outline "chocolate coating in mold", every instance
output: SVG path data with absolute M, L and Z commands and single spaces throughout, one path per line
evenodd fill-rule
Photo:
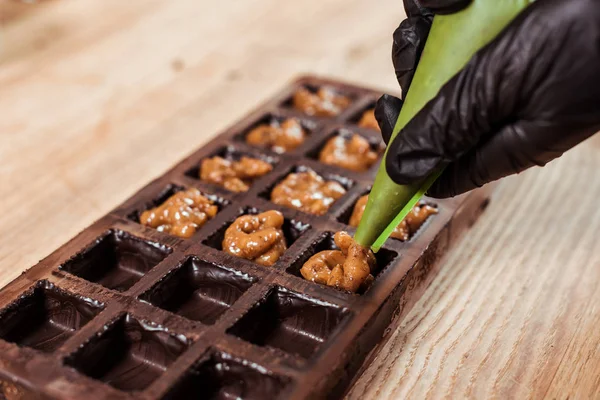
M 82 315 L 80 327 L 50 346 L 53 350 L 37 349 L 37 332 L 43 332 L 50 318 L 29 318 L 36 313 L 15 311 L 16 319 L 6 325 L 0 320 L 0 382 L 17 382 L 10 395 L 57 399 L 126 400 L 133 398 L 144 400 L 180 399 L 195 395 L 217 398 L 231 397 L 304 399 L 309 398 L 340 398 L 367 359 L 373 356 L 392 321 L 398 321 L 410 310 L 437 269 L 436 262 L 461 231 L 472 224 L 484 206 L 488 195 L 485 188 L 455 199 L 436 201 L 438 214 L 430 217 L 413 241 L 390 240 L 377 254 L 373 285 L 354 294 L 302 279 L 300 270 L 305 261 L 321 250 L 337 251 L 332 233 L 346 228 L 354 204 L 371 186 L 375 168 L 357 173 L 319 163 L 318 152 L 333 134 L 345 130 L 360 134 L 374 144 L 381 140 L 378 132 L 357 126 L 362 112 L 370 107 L 381 93 L 311 77 L 294 83 L 278 96 L 170 170 L 0 291 L 0 317 L 10 315 L 21 297 L 30 299 L 31 310 L 51 309 L 46 300 L 56 298 L 54 290 L 44 291 L 46 281 L 87 304 L 104 304 L 104 309 L 84 324 L 85 313 L 74 300 L 75 307 Z M 286 216 L 282 228 L 289 249 L 269 268 L 224 253 L 222 243 L 226 229 L 239 215 L 260 213 L 274 208 Z M 196 188 L 219 208 L 219 212 L 187 240 L 139 224 L 142 211 L 158 206 L 177 191 Z M 326 179 L 341 183 L 346 194 L 330 204 L 325 214 L 315 215 L 271 203 L 271 190 L 291 172 L 313 170 Z M 235 161 L 244 156 L 262 159 L 276 168 L 255 182 L 247 193 L 235 193 L 199 180 L 201 160 L 216 156 Z M 252 127 L 275 119 L 297 118 L 310 133 L 309 139 L 287 154 L 276 156 L 272 151 L 248 145 L 245 140 Z M 299 88 L 308 88 L 313 92 L 328 86 L 352 101 L 334 117 L 311 117 L 294 108 L 290 99 Z M 39 283 L 43 295 L 30 297 Z M 61 300 L 59 310 L 71 307 Z
M 147 323 L 128 314 L 121 317 L 106 328 L 104 332 L 93 338 L 74 354 L 67 359 L 66 363 L 92 378 L 97 379 L 123 391 L 137 391 L 145 389 L 167 369 L 190 345 L 185 337 L 171 334 L 165 328 Z
M 96 241 L 83 252 L 62 265 L 61 269 L 91 282 L 97 283 L 107 288 L 118 291 L 126 291 L 138 281 L 145 274 L 164 259 L 172 251 L 168 247 L 155 243 L 148 242 L 120 231 L 113 230 Z
M 236 271 L 232 271 L 216 265 L 202 261 L 197 257 L 190 257 L 180 266 L 163 278 L 147 292 L 142 295 L 141 299 L 161 308 L 175 313 L 191 320 L 200 321 L 206 324 L 212 324 L 255 282 L 254 278 Z

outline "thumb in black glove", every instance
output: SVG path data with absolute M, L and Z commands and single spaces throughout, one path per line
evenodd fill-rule
M 600 129 L 600 8 L 600 3 L 593 0 L 538 0 L 521 14 L 492 42 L 475 55 L 465 68 L 449 81 L 432 101 L 401 131 L 388 150 L 386 169 L 391 178 L 399 184 L 407 184 L 420 180 L 447 164 L 446 170 L 430 190 L 430 195 L 437 197 L 454 196 L 510 174 L 518 173 L 534 165 L 544 165 Z M 400 101 L 385 95 L 377 102 L 376 113 L 385 140 L 389 138 L 401 106 Z M 398 74 L 398 65 L 412 59 L 409 51 L 398 51 L 396 43 L 409 40 L 395 38 L 395 65 L 399 80 L 405 91 L 415 71 L 409 69 L 404 75 Z M 415 45 L 410 52 L 418 56 L 422 50 Z M 421 17 L 428 14 L 417 7 Z M 416 43 L 424 43 L 424 37 L 420 36 Z

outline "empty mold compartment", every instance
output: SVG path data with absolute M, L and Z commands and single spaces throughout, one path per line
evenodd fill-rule
M 339 250 L 334 241 L 334 232 L 325 232 L 306 249 L 286 270 L 288 273 L 304 279 L 300 271 L 303 265 L 314 255 L 322 251 L 329 250 Z M 376 261 L 376 269 L 371 271 L 371 273 L 376 279 L 380 272 L 384 270 L 390 264 L 397 262 L 398 253 L 394 251 L 385 248 L 381 248 L 375 255 Z M 362 294 L 368 290 L 368 287 L 362 288 L 356 293 Z M 338 289 L 332 288 L 334 290 Z
M 162 400 L 172 400 L 203 399 L 207 400 L 234 399 L 254 400 L 275 399 L 279 398 L 289 381 L 289 378 L 273 374 L 263 367 L 249 361 L 235 358 L 228 354 L 215 351 L 211 351 L 208 356 L 204 357 L 189 370 L 175 386 Z
M 109 289 L 122 292 L 127 290 L 171 253 L 171 249 L 163 245 L 138 238 L 119 230 L 110 230 L 80 253 L 62 265 L 60 269 L 84 279 L 101 285 Z
M 279 349 L 291 354 L 305 358 L 309 358 L 318 350 L 320 346 L 332 337 L 334 332 L 349 314 L 347 309 L 327 303 L 293 292 L 281 287 L 274 287 L 268 293 L 258 304 L 254 306 L 234 325 L 227 332 L 253 344 L 261 346 L 266 346 Z
M 316 122 L 309 119 L 292 116 L 286 116 L 279 114 L 270 113 L 260 118 L 248 128 L 244 129 L 242 133 L 235 136 L 235 139 L 255 148 L 272 151 L 278 154 L 288 153 L 303 145 L 307 141 L 311 140 L 310 136 L 316 128 Z
M 65 363 L 91 378 L 101 381 L 125 392 L 144 390 L 163 374 L 166 369 L 189 347 L 189 341 L 183 336 L 170 333 L 165 328 L 155 324 L 139 320 L 129 314 L 125 314 L 104 328 L 102 332 L 93 337 L 78 350 L 66 359 Z
M 85 325 L 103 309 L 103 304 L 85 297 L 71 294 L 58 288 L 46 281 L 41 281 L 32 290 L 24 294 L 16 301 L 0 312 L 0 339 L 44 352 L 51 352 L 57 349 L 71 337 L 74 333 Z
M 232 270 L 207 262 L 203 261 L 196 257 L 189 257 L 183 263 L 163 277 L 150 289 L 139 297 L 140 299 L 168 311 L 172 312 L 190 320 L 199 321 L 205 324 L 212 324 L 239 299 L 246 290 L 254 283 L 256 279 L 238 271 Z
M 204 244 L 221 251 L 225 251 L 223 248 L 223 243 L 225 238 L 225 234 L 228 228 L 240 217 L 246 215 L 256 215 L 270 210 L 260 210 L 254 207 L 247 207 L 240 210 L 238 217 L 230 220 L 204 241 Z M 289 219 L 284 216 L 284 221 L 281 229 L 284 235 L 287 248 L 288 248 L 310 228 L 310 225 L 297 219 Z M 246 238 L 250 239 L 250 237 L 242 233 Z
M 289 169 L 287 173 L 283 175 L 258 195 L 271 202 L 291 209 L 295 209 L 313 215 L 324 215 L 334 206 L 336 202 L 343 198 L 354 185 L 354 181 L 341 175 L 324 172 L 303 165 L 299 165 Z
M 356 99 L 357 96 L 353 93 L 342 90 L 331 85 L 324 85 L 320 86 L 314 85 L 303 85 L 295 89 L 291 96 L 284 101 L 281 106 L 285 108 L 290 109 L 302 114 L 313 117 L 333 118 L 337 117 L 346 111 Z
M 186 171 L 185 175 L 189 177 L 200 181 L 207 184 L 214 185 L 232 192 L 245 192 L 249 190 L 255 182 L 271 172 L 277 164 L 279 160 L 275 157 L 270 156 L 257 152 L 244 150 L 232 145 L 228 145 L 221 148 L 200 160 L 198 164 Z
M 195 188 L 186 188 L 182 186 L 170 184 L 165 187 L 156 197 L 128 215 L 128 219 L 153 229 L 186 239 L 192 236 L 198 231 L 227 205 L 229 201 L 217 195 L 205 192 Z M 167 207 L 165 203 L 178 193 L 186 191 L 186 199 L 180 199 Z M 210 202 L 202 202 L 200 196 L 206 198 Z
M 351 129 L 345 128 L 337 128 L 327 134 L 326 137 L 310 150 L 308 151 L 307 156 L 324 164 L 344 169 L 355 172 L 365 172 L 377 165 L 383 154 L 384 148 L 382 140 L 378 137 L 360 133 Z

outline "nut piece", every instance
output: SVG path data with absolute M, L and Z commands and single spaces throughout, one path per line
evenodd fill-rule
M 272 266 L 279 258 L 287 248 L 286 240 L 282 228 L 284 221 L 284 216 L 278 211 L 273 210 L 255 215 L 244 215 L 239 217 L 227 228 L 222 245 L 223 250 L 228 253 L 235 256 L 253 261 L 264 266 Z
M 262 124 L 256 127 L 249 132 L 246 137 L 246 143 L 255 146 L 263 148 L 267 148 L 277 153 L 284 153 L 293 150 L 303 143 L 306 137 L 306 133 L 300 122 L 293 118 L 289 118 L 281 122 L 274 120 L 269 124 Z
M 297 209 L 310 214 L 319 215 L 325 214 L 332 204 L 346 193 L 345 189 L 342 185 L 335 181 L 326 181 L 320 176 L 313 171 L 309 171 L 289 174 L 283 181 L 276 185 L 271 194 L 271 200 L 273 203 Z
M 354 240 L 348 233 L 341 231 L 334 234 L 334 241 L 336 245 L 340 250 L 328 250 L 317 253 L 307 260 L 300 271 L 303 277 L 308 280 L 340 289 L 355 292 L 362 288 L 368 287 L 374 278 L 371 274 L 371 270 L 376 266 L 376 260 L 372 251 L 357 244 Z
M 345 96 L 337 94 L 334 90 L 326 87 L 322 87 L 315 93 L 305 88 L 301 88 L 294 93 L 293 98 L 293 104 L 294 108 L 312 116 L 331 117 L 336 116 L 349 106 L 351 102 L 349 98 Z
M 436 208 L 423 203 L 422 203 L 415 206 L 402 222 L 397 226 L 390 237 L 405 241 L 409 240 L 419 229 L 425 222 L 429 216 L 439 213 Z M 368 200 L 368 195 L 363 195 L 356 203 L 352 214 L 350 218 L 349 225 L 353 227 L 357 227 L 361 220 Z
M 140 217 L 140 223 L 160 231 L 184 238 L 189 238 L 203 225 L 217 214 L 218 208 L 212 201 L 202 195 L 198 189 L 193 188 L 184 191 L 180 191 L 171 196 L 161 205 L 143 212 Z
M 200 180 L 215 184 L 233 192 L 243 192 L 248 191 L 250 186 L 254 180 L 266 174 L 272 170 L 272 165 L 265 161 L 258 159 L 242 156 L 239 161 L 231 161 L 218 156 L 202 160 L 200 171 Z
M 365 128 L 379 131 L 380 129 L 379 125 L 375 117 L 374 113 L 374 109 L 367 109 L 363 114 L 361 118 L 358 123 L 359 126 Z
M 378 152 L 372 150 L 371 146 L 367 140 L 358 134 L 353 134 L 350 137 L 338 135 L 329 139 L 321 151 L 319 156 L 319 160 L 324 163 L 329 165 L 333 165 L 350 170 L 359 172 L 363 172 L 369 169 L 378 159 Z

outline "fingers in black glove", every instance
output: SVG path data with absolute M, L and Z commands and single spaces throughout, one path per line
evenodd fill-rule
M 375 107 L 374 114 L 380 128 L 382 137 L 386 145 L 388 144 L 402 107 L 403 101 L 397 97 L 385 94 L 378 99 Z
M 475 55 L 468 65 L 445 85 L 440 92 L 399 134 L 390 146 L 386 160 L 387 173 L 399 184 L 408 184 L 418 181 L 447 164 L 447 168 L 430 191 L 434 197 L 446 197 L 459 194 L 510 174 L 517 173 L 535 165 L 543 165 L 578 143 L 600 130 L 600 41 L 600 5 L 593 0 L 549 0 L 534 3 L 516 19 L 491 43 Z
M 404 6 L 408 18 L 401 22 L 400 26 L 396 30 L 393 35 L 392 57 L 397 79 L 404 93 L 408 91 L 411 82 L 430 30 L 434 14 L 447 14 L 459 11 L 469 5 L 472 0 L 404 0 Z

